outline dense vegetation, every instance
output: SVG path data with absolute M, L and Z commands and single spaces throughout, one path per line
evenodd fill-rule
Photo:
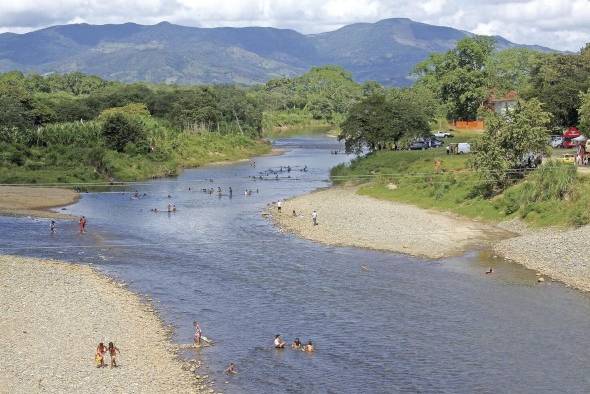
M 13 72 L 0 75 L 0 100 L 3 110 L 0 114 L 0 180 L 4 183 L 33 182 L 76 182 L 100 179 L 130 180 L 149 177 L 175 174 L 179 167 L 194 166 L 213 161 L 238 159 L 269 151 L 269 145 L 257 141 L 262 132 L 262 108 L 259 102 L 245 90 L 228 86 L 200 87 L 183 87 L 139 84 L 127 85 L 77 73 L 44 77 Z

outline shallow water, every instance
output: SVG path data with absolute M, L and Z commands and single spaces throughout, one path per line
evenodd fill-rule
M 590 328 L 590 298 L 557 283 L 535 284 L 535 273 L 478 252 L 447 260 L 427 261 L 389 253 L 324 246 L 281 233 L 260 214 L 269 202 L 327 186 L 328 168 L 350 158 L 328 154 L 339 145 L 333 138 L 303 137 L 276 141 L 276 146 L 288 150 L 284 155 L 258 158 L 254 169 L 248 163 L 187 170 L 179 178 L 153 181 L 136 189 L 148 196 L 134 201 L 128 193 L 89 193 L 67 211 L 88 216 L 88 234 L 78 236 L 75 223 L 60 222 L 56 235 L 49 235 L 47 221 L 0 217 L 0 252 L 47 257 L 90 263 L 130 284 L 131 289 L 152 297 L 164 319 L 176 327 L 175 341 L 188 344 L 192 339 L 192 320 L 200 320 L 205 335 L 215 340 L 216 345 L 185 356 L 202 359 L 207 367 L 198 373 L 211 375 L 218 389 L 227 393 L 326 392 L 330 393 L 455 392 L 586 392 L 590 390 L 590 357 L 586 345 Z M 315 354 L 272 349 L 273 335 L 279 333 L 286 339 L 313 340 L 318 350 Z M 280 165 L 294 167 L 291 173 L 282 172 L 280 180 L 253 181 L 247 177 Z M 233 197 L 202 194 L 201 187 L 233 186 Z M 178 213 L 150 213 L 151 208 L 165 209 L 169 201 L 176 203 Z M 240 373 L 229 378 L 222 372 L 230 361 L 236 363 Z M 495 267 L 495 275 L 482 274 L 491 264 Z M 253 196 L 244 196 L 244 189 L 254 189 Z M 299 171 L 306 164 L 309 172 Z M 46 248 L 26 249 L 29 245 Z

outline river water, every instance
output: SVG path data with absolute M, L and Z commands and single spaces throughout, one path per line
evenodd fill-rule
M 308 136 L 275 141 L 275 146 L 287 150 L 283 155 L 256 158 L 256 169 L 248 163 L 185 170 L 179 178 L 158 180 L 133 187 L 146 197 L 131 200 L 129 192 L 89 193 L 65 212 L 88 216 L 88 234 L 78 235 L 75 223 L 59 222 L 56 235 L 49 235 L 47 221 L 24 218 L 0 218 L 0 252 L 45 257 L 91 264 L 129 284 L 131 289 L 152 298 L 165 321 L 176 326 L 174 340 L 180 343 L 192 342 L 192 320 L 200 320 L 205 335 L 217 341 L 215 346 L 187 352 L 186 357 L 202 359 L 205 365 L 198 373 L 210 375 L 217 389 L 227 393 L 323 393 L 466 392 L 491 393 L 590 392 L 590 354 L 587 343 L 590 330 L 590 297 L 554 282 L 536 286 L 534 272 L 487 256 L 485 252 L 474 251 L 458 258 L 428 261 L 395 254 L 350 248 L 324 246 L 280 232 L 260 214 L 268 203 L 326 186 L 329 168 L 351 158 L 329 152 L 340 147 L 333 138 Z M 313 339 L 317 350 L 315 354 L 272 349 L 273 336 L 280 333 L 288 341 Z M 252 180 L 248 176 L 289 165 L 292 173 L 279 173 L 279 179 Z M 202 193 L 201 188 L 233 187 L 233 198 Z M 164 210 L 171 200 L 179 210 L 173 214 L 149 212 L 153 208 Z M 222 372 L 230 361 L 236 364 L 240 374 L 229 377 Z M 482 274 L 492 264 L 497 273 L 491 276 Z M 253 190 L 252 196 L 244 196 L 245 189 Z

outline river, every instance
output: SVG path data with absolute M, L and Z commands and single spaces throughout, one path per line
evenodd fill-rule
M 588 392 L 590 388 L 590 359 L 587 342 L 590 329 L 590 297 L 553 281 L 537 286 L 534 272 L 487 256 L 486 251 L 473 251 L 461 257 L 430 261 L 389 253 L 325 246 L 279 232 L 262 214 L 268 203 L 328 186 L 328 169 L 351 158 L 329 152 L 341 148 L 336 140 L 318 135 L 274 141 L 276 147 L 286 150 L 283 155 L 256 158 L 256 167 L 243 163 L 186 170 L 178 178 L 155 180 L 121 192 L 89 193 L 65 212 L 88 217 L 88 234 L 77 235 L 76 223 L 59 222 L 57 235 L 50 235 L 46 220 L 0 217 L 0 252 L 60 259 L 93 265 L 128 284 L 132 290 L 150 297 L 165 321 L 175 326 L 174 341 L 191 343 L 193 319 L 200 321 L 205 335 L 215 340 L 216 345 L 183 355 L 205 362 L 198 374 L 210 376 L 218 390 L 227 393 L 388 393 L 400 392 L 447 393 L 467 392 L 490 393 Z M 271 348 L 275 333 L 287 339 L 313 340 L 317 351 L 313 354 Z M 255 181 L 249 178 L 269 169 L 277 170 L 284 168 L 277 181 L 273 175 Z M 230 185 L 234 196 L 203 193 L 200 189 L 220 186 L 226 194 Z M 229 362 L 235 362 L 240 374 L 229 377 L 222 373 Z M 176 205 L 177 213 L 152 213 L 151 208 L 165 210 L 169 201 Z M 130 191 L 137 189 L 144 197 L 132 200 Z M 495 275 L 482 274 L 493 263 Z M 252 190 L 252 196 L 243 195 L 246 189 Z

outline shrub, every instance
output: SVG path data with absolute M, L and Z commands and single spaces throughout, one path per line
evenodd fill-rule
M 119 152 L 123 152 L 125 150 L 125 146 L 129 143 L 137 144 L 146 142 L 146 134 L 144 130 L 142 122 L 137 118 L 118 112 L 117 113 L 109 114 L 105 119 L 101 129 L 106 145 L 110 148 Z

